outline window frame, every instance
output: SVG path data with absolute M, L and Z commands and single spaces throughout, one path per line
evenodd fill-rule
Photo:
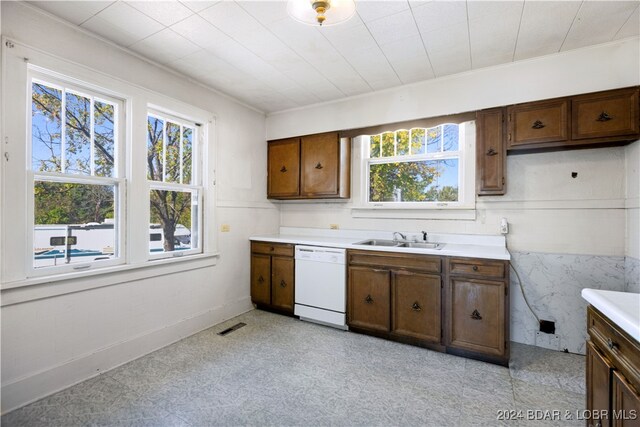
M 195 220 L 197 224 L 197 248 L 166 252 L 159 252 L 151 253 L 150 248 L 150 236 L 147 243 L 148 249 L 148 257 L 150 261 L 194 255 L 204 253 L 203 227 L 204 193 L 205 189 L 203 183 L 204 154 L 203 145 L 204 134 L 201 124 L 195 119 L 186 117 L 156 106 L 148 105 L 145 126 L 146 128 L 150 116 L 164 121 L 163 130 L 163 181 L 153 181 L 146 179 L 147 196 L 149 201 L 148 227 L 151 227 L 150 216 L 150 194 L 152 190 L 188 192 L 197 192 L 196 204 L 197 208 Z M 191 184 L 172 182 L 166 182 L 166 139 L 167 121 L 193 130 L 192 144 L 192 161 Z M 191 234 L 193 243 L 194 216 L 192 212 Z M 145 177 L 147 170 L 145 164 Z M 182 169 L 180 174 L 182 178 Z
M 26 215 L 28 219 L 26 233 L 27 247 L 32 256 L 26 256 L 26 277 L 35 277 L 50 276 L 122 265 L 127 263 L 126 226 L 126 194 L 127 180 L 124 166 L 126 162 L 125 151 L 126 140 L 125 135 L 127 125 L 126 116 L 126 99 L 111 95 L 109 90 L 80 82 L 72 78 L 64 78 L 53 72 L 49 73 L 36 67 L 28 67 L 26 79 L 27 83 L 26 157 L 26 174 L 27 180 Z M 77 262 L 68 264 L 42 267 L 35 267 L 33 253 L 35 237 L 35 199 L 34 195 L 36 182 L 51 182 L 87 185 L 114 185 L 114 248 L 117 255 L 112 259 L 87 262 Z M 66 92 L 92 99 L 91 128 L 91 173 L 95 172 L 93 140 L 94 129 L 93 106 L 96 100 L 114 105 L 114 156 L 113 177 L 106 177 L 64 172 L 65 130 L 66 115 L 65 106 Z M 34 82 L 62 91 L 63 95 L 61 103 L 61 172 L 35 171 L 33 167 L 32 102 L 33 86 Z
M 473 181 L 475 177 L 475 159 L 474 154 L 475 140 L 471 141 L 467 122 L 457 123 L 443 122 L 437 125 L 422 129 L 427 130 L 436 127 L 443 127 L 448 124 L 458 126 L 458 151 L 443 151 L 442 141 L 440 145 L 441 151 L 434 153 L 427 153 L 427 142 L 425 133 L 425 154 L 417 154 L 397 155 L 397 140 L 395 134 L 399 131 L 411 131 L 421 127 L 413 127 L 408 129 L 402 128 L 382 132 L 375 135 L 362 135 L 362 158 L 360 162 L 361 174 L 361 192 L 359 209 L 386 210 L 464 210 L 475 209 L 475 186 Z M 458 201 L 392 202 L 380 202 L 370 201 L 370 165 L 375 164 L 446 160 L 447 159 L 458 159 Z M 394 156 L 382 157 L 382 147 L 380 147 L 380 157 L 370 158 L 371 150 L 370 138 L 388 132 L 394 133 Z M 411 142 L 409 142 L 409 152 L 411 152 Z M 468 176 L 472 176 L 471 181 Z

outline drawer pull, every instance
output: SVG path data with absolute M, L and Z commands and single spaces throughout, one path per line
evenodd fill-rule
M 287 285 L 285 281 L 283 280 L 281 280 L 280 285 L 283 288 L 285 288 Z
M 372 295 L 367 295 L 367 296 L 364 301 L 368 304 L 372 304 L 374 300 L 373 299 L 371 296 Z
M 497 151 L 494 150 L 494 148 L 489 148 L 489 149 L 486 153 L 487 156 L 493 156 L 498 154 Z
M 263 277 L 261 276 L 263 275 L 260 275 L 257 281 L 259 282 L 257 283 L 263 283 L 264 281 Z
M 317 169 L 322 169 L 323 167 L 321 163 L 319 162 L 318 162 L 315 167 Z
M 479 266 L 475 265 L 472 267 L 473 271 L 478 271 L 478 267 Z
M 274 251 L 275 249 L 272 245 L 270 248 L 270 251 Z
M 612 350 L 616 347 L 618 347 L 618 345 L 615 341 L 614 343 L 609 337 L 607 340 L 607 346 Z
M 603 111 L 598 117 L 596 120 L 601 122 L 605 122 L 613 119 L 614 118 L 607 113 L 608 112 Z
M 418 312 L 422 310 L 422 308 L 417 300 L 416 302 L 414 302 L 411 308 L 415 311 Z
M 533 123 L 532 128 L 535 129 L 541 129 L 545 127 L 546 125 L 542 122 L 539 120 L 537 120 Z
M 283 165 L 281 169 L 280 168 L 280 172 L 284 173 L 288 171 L 286 167 L 286 166 Z
M 482 317 L 476 308 L 471 315 L 470 317 L 475 320 L 481 320 L 482 318 Z

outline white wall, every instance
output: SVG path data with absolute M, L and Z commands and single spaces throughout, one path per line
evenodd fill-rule
M 626 147 L 625 153 L 626 163 L 626 227 L 627 227 L 625 252 L 627 256 L 640 260 L 640 140 Z
M 22 43 L 142 87 L 153 90 L 216 115 L 217 167 L 217 209 L 205 214 L 213 217 L 216 224 L 203 232 L 215 234 L 220 257 L 215 266 L 209 261 L 189 262 L 190 270 L 169 274 L 157 269 L 158 276 L 145 278 L 138 271 L 97 278 L 2 291 L 2 408 L 4 412 L 127 361 L 249 309 L 249 235 L 276 232 L 279 224 L 278 209 L 265 199 L 266 171 L 265 119 L 263 114 L 239 104 L 227 97 L 151 64 L 123 50 L 67 25 L 19 2 L 1 2 L 2 35 Z M 48 298 L 60 285 L 66 289 L 77 288 L 96 281 L 113 285 Z M 222 222 L 231 225 L 230 233 L 217 233 Z M 247 268 L 242 268 L 238 260 L 246 260 Z

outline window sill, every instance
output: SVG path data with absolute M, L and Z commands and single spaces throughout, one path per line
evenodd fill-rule
M 382 207 L 355 207 L 351 209 L 351 216 L 354 218 L 372 218 L 395 219 L 404 219 L 445 220 L 449 219 L 462 220 L 476 220 L 476 211 L 474 208 L 456 207 L 457 208 L 450 207 L 446 209 L 411 207 L 405 207 L 401 208 L 380 206 Z
M 208 267 L 216 265 L 220 253 L 207 253 L 183 257 L 158 259 L 136 264 L 121 265 L 80 272 L 58 274 L 53 276 L 35 277 L 17 281 L 1 283 L 2 298 L 0 306 L 11 305 L 28 301 L 99 288 L 174 273 Z

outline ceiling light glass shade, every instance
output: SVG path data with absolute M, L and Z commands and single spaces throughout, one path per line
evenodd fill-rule
M 354 0 L 288 0 L 287 13 L 295 20 L 305 24 L 317 26 L 332 26 L 349 20 L 355 13 L 356 8 Z

